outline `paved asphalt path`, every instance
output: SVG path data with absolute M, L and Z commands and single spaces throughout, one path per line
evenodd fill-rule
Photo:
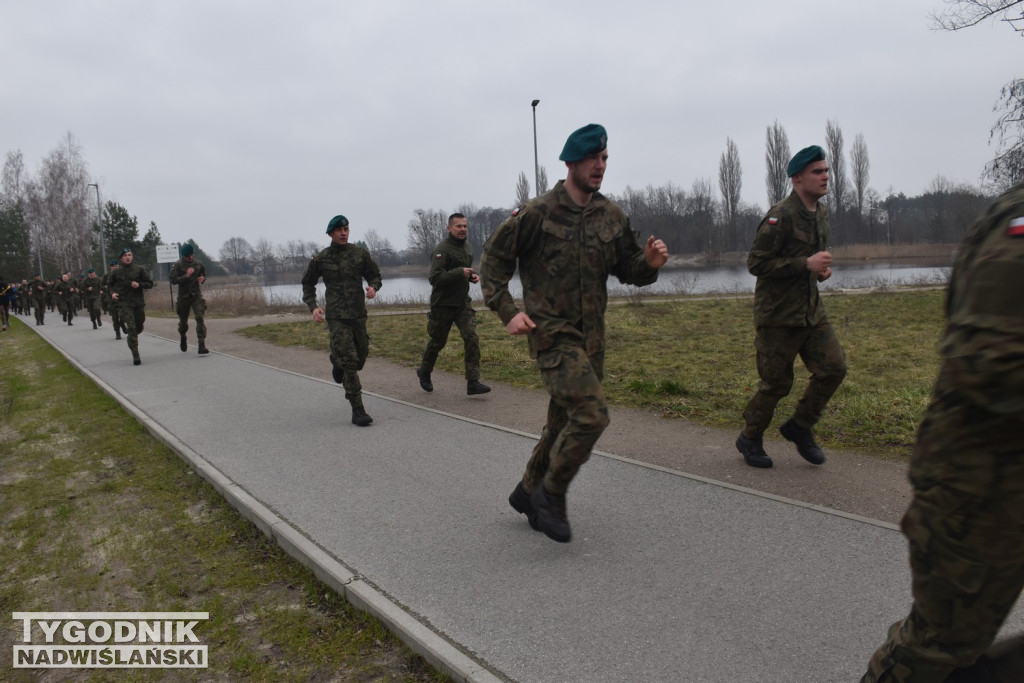
M 545 682 L 659 681 L 800 682 L 856 681 L 889 624 L 906 614 L 910 599 L 905 543 L 894 525 L 597 452 L 573 484 L 568 501 L 575 539 L 560 545 L 532 530 L 505 502 L 535 439 L 529 435 L 371 393 L 363 398 L 375 422 L 369 429 L 354 426 L 340 385 L 216 352 L 204 357 L 181 353 L 176 342 L 145 334 L 139 339 L 143 365 L 134 368 L 125 343 L 114 341 L 108 325 L 94 332 L 82 318 L 71 328 L 50 317 L 47 325 L 33 328 L 205 475 L 245 515 L 354 603 L 379 616 L 418 652 L 459 680 Z M 1019 631 L 1024 621 L 1018 609 L 1007 627 Z

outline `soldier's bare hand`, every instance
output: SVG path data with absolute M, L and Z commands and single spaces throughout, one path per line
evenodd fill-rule
M 201 275 L 197 278 L 199 283 L 201 284 L 204 283 L 205 279 L 205 277 Z
M 832 256 L 830 252 L 824 251 L 820 251 L 807 258 L 807 268 L 810 272 L 820 274 L 829 269 L 832 261 Z
M 191 277 L 194 271 L 194 268 L 191 267 L 187 269 L 186 273 L 186 277 Z
M 506 330 L 513 335 L 523 335 L 527 334 L 532 330 L 536 328 L 536 324 L 532 320 L 525 312 L 520 312 L 513 317 L 506 325 Z
M 830 278 L 832 274 L 831 268 L 826 268 L 824 272 L 819 273 L 817 277 L 819 282 L 822 282 Z
M 366 295 L 367 299 L 374 299 L 376 295 L 376 290 L 371 286 L 367 286 L 365 292 L 366 290 Z
M 645 246 L 645 260 L 649 266 L 656 269 L 661 267 L 667 262 L 669 254 L 667 247 L 663 241 L 659 239 L 655 239 L 653 235 L 649 237 Z
M 325 319 L 324 314 L 324 310 L 318 307 L 312 311 L 312 315 L 314 322 L 319 323 L 323 323 Z

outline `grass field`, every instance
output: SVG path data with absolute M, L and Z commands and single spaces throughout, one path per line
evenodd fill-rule
M 0 336 L 4 372 L 0 374 L 0 555 L 5 576 L 0 584 L 0 612 L 29 611 L 206 611 L 211 615 L 195 632 L 209 648 L 209 669 L 190 670 L 52 670 L 44 680 L 168 680 L 347 681 L 445 681 L 402 645 L 376 619 L 354 609 L 258 531 L 170 449 L 153 439 L 136 421 L 20 321 Z M 21 636 L 20 625 L 9 618 L 0 633 L 0 669 L 5 680 L 38 681 L 44 672 L 9 667 L 12 645 Z
M 613 404 L 649 410 L 667 417 L 692 420 L 717 427 L 742 427 L 742 409 L 756 387 L 752 301 L 750 297 L 661 301 L 653 298 L 608 307 L 605 391 Z M 908 454 L 918 422 L 926 406 L 938 367 L 937 345 L 943 328 L 943 292 L 938 289 L 827 295 L 826 307 L 847 355 L 849 372 L 816 432 L 832 447 L 860 448 L 889 458 Z M 525 339 L 508 336 L 496 315 L 486 310 L 477 315 L 482 354 L 482 377 L 526 388 L 542 388 L 534 362 L 530 359 Z M 372 355 L 411 366 L 418 364 L 426 340 L 425 315 L 372 316 L 368 322 Z M 281 345 L 297 345 L 326 350 L 327 340 L 323 327 L 309 322 L 257 326 L 241 332 Z M 462 347 L 455 330 L 437 363 L 438 369 L 462 373 Z M 779 415 L 788 414 L 804 388 L 808 374 L 798 359 L 793 393 L 779 405 Z

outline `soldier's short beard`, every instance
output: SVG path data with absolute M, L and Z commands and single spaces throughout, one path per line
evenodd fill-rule
M 579 171 L 580 166 L 576 165 L 571 170 L 571 174 L 574 185 L 581 191 L 592 194 L 600 190 L 600 182 L 595 186 L 589 182 L 589 176 Z

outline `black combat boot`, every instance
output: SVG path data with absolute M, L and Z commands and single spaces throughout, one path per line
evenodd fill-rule
M 209 353 L 208 349 L 205 345 L 205 341 L 200 339 L 198 347 L 198 355 L 205 355 Z
M 114 331 L 116 332 L 115 337 L 116 340 L 121 340 L 122 338 L 121 333 L 119 328 Z
M 467 395 L 476 395 L 485 394 L 491 391 L 490 387 L 482 383 L 478 380 L 472 380 L 467 382 Z
M 94 330 L 97 329 L 97 324 L 95 320 L 92 321 L 93 328 Z
M 509 503 L 513 509 L 522 514 L 526 515 L 531 528 L 538 531 L 540 530 L 536 518 L 536 512 L 531 501 L 531 494 L 526 492 L 521 480 L 509 497 Z
M 180 342 L 179 347 L 182 352 L 187 352 L 188 348 L 187 339 L 186 335 L 180 335 Z
M 801 427 L 796 423 L 794 418 L 790 418 L 780 429 L 781 435 L 788 440 L 796 444 L 798 452 L 805 460 L 814 465 L 822 465 L 825 461 L 825 456 L 821 448 L 816 444 L 811 430 Z
M 568 543 L 571 539 L 571 529 L 567 518 L 566 499 L 564 494 L 559 495 L 548 492 L 542 482 L 538 482 L 531 493 L 530 500 L 534 509 L 538 529 L 551 539 L 561 543 Z
M 760 439 L 756 440 L 747 437 L 741 433 L 736 442 L 737 450 L 742 454 L 745 461 L 749 466 L 760 468 L 771 468 L 774 464 L 763 448 L 763 443 Z
M 137 366 L 141 364 L 141 360 L 139 354 L 137 350 L 133 350 L 132 352 L 133 360 L 133 365 Z
M 334 381 L 338 384 L 342 384 L 344 380 L 344 371 L 336 366 L 336 360 L 334 355 L 330 353 L 329 358 L 331 363 L 332 369 L 332 377 Z
M 362 406 L 357 407 L 353 407 L 352 414 L 352 423 L 362 427 L 370 425 L 374 420 L 367 414 Z
M 101 318 L 97 318 L 96 320 L 96 324 L 100 327 L 102 327 L 102 322 Z
M 416 373 L 419 379 L 419 383 L 422 389 L 427 392 L 433 392 L 433 387 L 431 379 L 431 373 L 421 371 L 423 370 L 417 367 Z

